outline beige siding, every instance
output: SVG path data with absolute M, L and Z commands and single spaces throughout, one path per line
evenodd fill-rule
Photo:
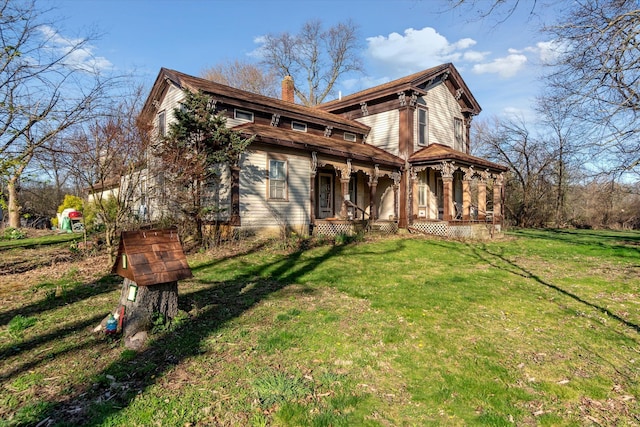
M 454 118 L 464 119 L 459 105 L 445 84 L 441 84 L 429 90 L 430 91 L 423 98 L 426 102 L 428 110 L 428 124 L 429 128 L 428 141 L 429 144 L 437 143 L 451 147 L 454 147 Z M 414 131 L 416 144 L 415 149 L 423 148 L 417 144 L 418 139 L 417 132 L 417 111 L 416 113 Z
M 308 231 L 310 212 L 310 157 L 291 154 L 279 154 L 287 161 L 287 200 L 268 200 L 268 194 L 267 167 L 268 153 L 261 151 L 249 151 L 242 155 L 240 178 L 240 210 L 242 229 L 255 231 L 260 234 L 268 233 L 274 234 L 290 230 L 303 233 Z
M 167 129 L 169 124 L 174 120 L 173 115 L 174 109 L 178 108 L 180 103 L 184 98 L 184 92 L 180 89 L 172 85 L 170 85 L 167 93 L 160 105 L 157 111 L 158 113 L 161 111 L 166 111 L 166 117 Z M 157 118 L 157 114 L 154 120 L 154 127 L 158 127 Z
M 356 120 L 372 128 L 367 138 L 366 143 L 383 149 L 395 155 L 399 155 L 399 110 L 392 110 L 381 113 L 369 115 Z

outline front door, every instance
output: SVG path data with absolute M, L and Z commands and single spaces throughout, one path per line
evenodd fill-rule
M 319 196 L 318 219 L 327 218 L 333 216 L 333 174 L 321 173 L 319 175 Z

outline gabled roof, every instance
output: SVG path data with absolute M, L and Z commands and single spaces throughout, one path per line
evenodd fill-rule
M 508 169 L 504 166 L 500 165 L 478 157 L 473 156 L 444 145 L 435 143 L 428 146 L 412 154 L 409 158 L 409 162 L 413 164 L 430 164 L 439 163 L 443 161 L 455 161 L 469 166 L 482 167 L 492 170 L 504 172 Z
M 249 92 L 165 68 L 161 68 L 154 84 L 140 115 L 140 119 L 149 122 L 155 114 L 153 103 L 162 99 L 168 88 L 168 81 L 180 88 L 195 91 L 199 90 L 214 95 L 214 99 L 218 99 L 222 102 L 229 101 L 236 103 L 244 103 L 246 108 L 261 109 L 270 113 L 279 113 L 284 116 L 302 119 L 312 123 L 317 123 L 340 126 L 361 133 L 368 133 L 371 128 L 359 122 L 347 119 L 339 115 L 298 104 Z
M 457 90 L 461 90 L 460 97 L 460 101 L 464 103 L 463 111 L 467 111 L 475 115 L 480 113 L 481 107 L 471 93 L 466 84 L 453 64 L 447 63 L 380 85 L 349 95 L 345 96 L 340 99 L 331 101 L 319 105 L 315 108 L 327 111 L 336 111 L 352 105 L 358 105 L 362 102 L 366 102 L 405 91 L 415 91 L 419 93 L 425 93 L 426 91 L 423 85 L 447 73 L 447 81 L 451 82 L 447 85 L 454 95 Z
M 154 230 L 122 231 L 117 256 L 111 272 L 136 282 L 138 286 L 147 286 L 180 280 L 192 277 L 192 273 L 181 246 L 177 231 L 173 229 L 152 229 Z
M 307 151 L 314 151 L 335 156 L 399 167 L 404 166 L 404 160 L 372 145 L 339 140 L 327 137 L 305 133 L 293 130 L 271 126 L 252 123 L 248 123 L 231 128 L 246 135 L 256 135 L 256 141 L 264 143 L 287 147 L 303 149 Z

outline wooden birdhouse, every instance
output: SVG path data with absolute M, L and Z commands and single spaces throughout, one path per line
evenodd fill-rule
M 139 286 L 147 286 L 176 281 L 192 277 L 192 273 L 185 256 L 176 229 L 154 229 L 150 230 L 128 231 L 122 232 L 116 260 L 111 272 L 133 281 Z

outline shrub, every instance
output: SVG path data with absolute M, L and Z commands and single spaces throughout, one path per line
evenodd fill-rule
M 8 228 L 5 228 L 3 233 L 1 237 L 3 241 L 4 240 L 16 240 L 23 239 L 26 237 L 26 233 L 22 230 L 17 228 L 10 227 L 6 227 Z

